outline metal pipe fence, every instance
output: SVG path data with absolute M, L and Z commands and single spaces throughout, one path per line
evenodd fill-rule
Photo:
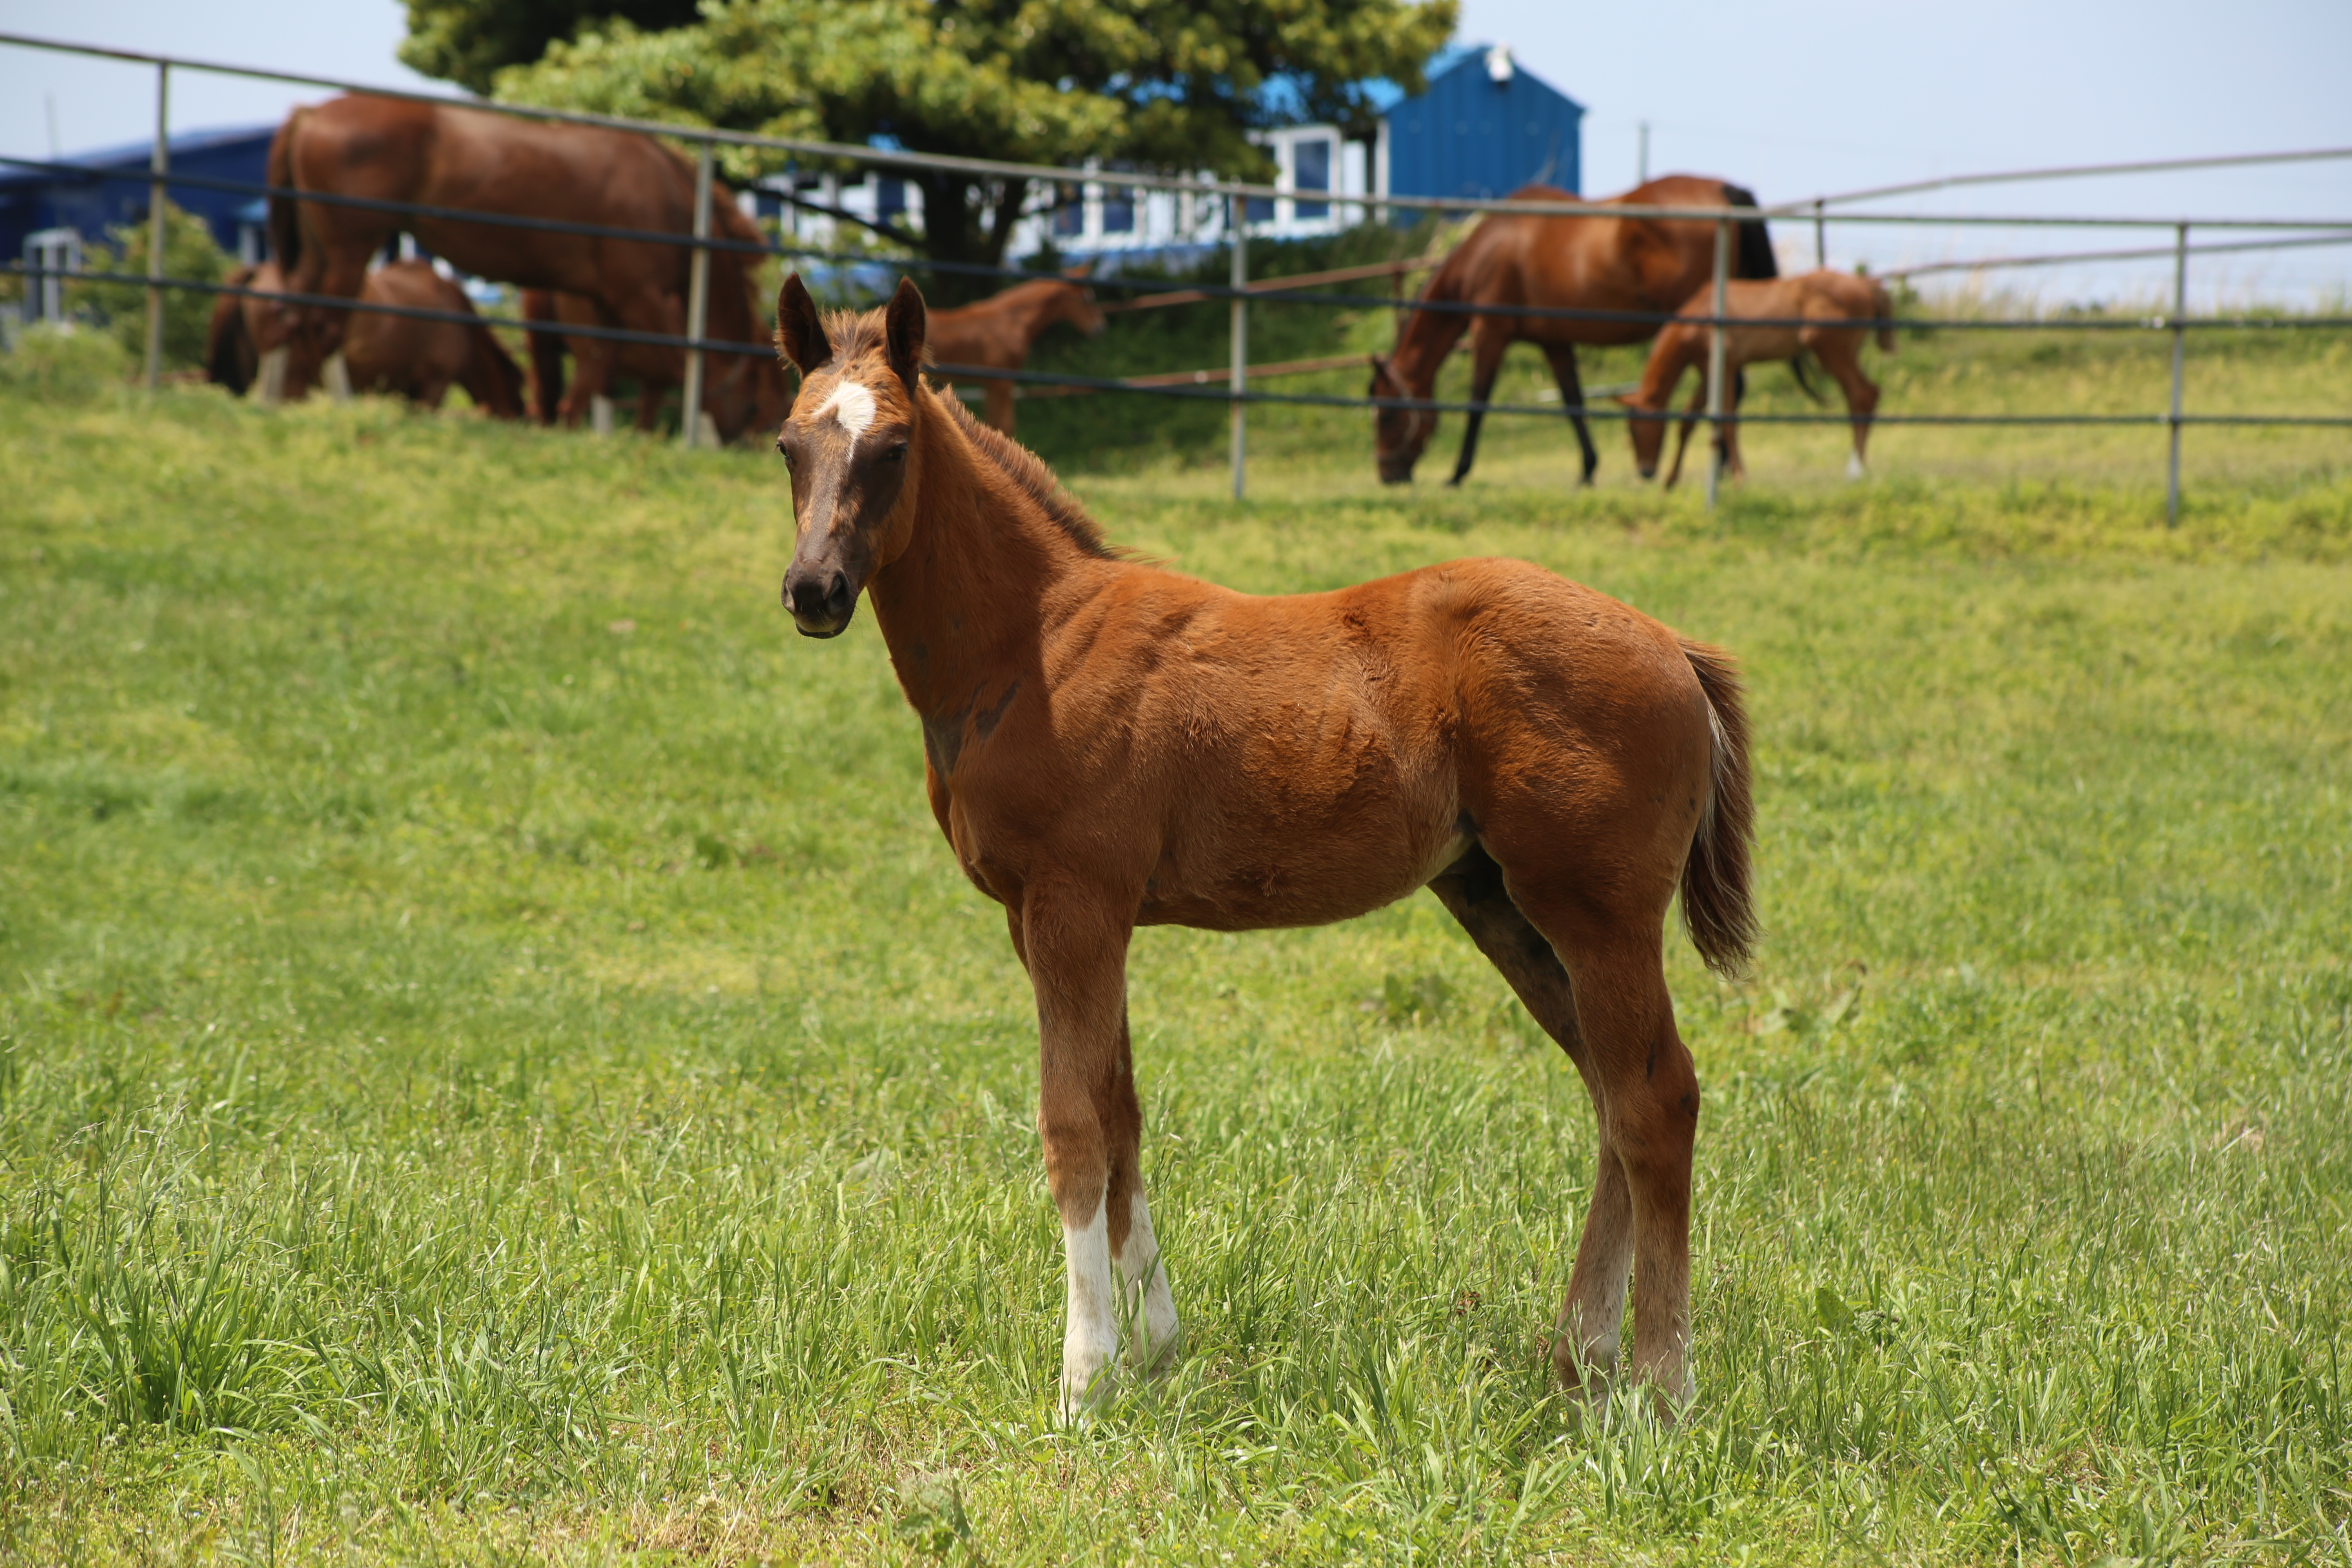
M 84 280 L 144 284 L 147 306 L 146 384 L 160 384 L 164 290 L 263 297 L 264 290 L 165 275 L 163 226 L 169 188 L 177 185 L 383 212 L 405 216 L 679 247 L 690 250 L 687 333 L 676 335 L 436 310 L 306 294 L 268 293 L 281 302 L 675 348 L 685 353 L 684 442 L 699 440 L 705 353 L 772 353 L 771 346 L 706 338 L 710 251 L 775 255 L 850 268 L 875 265 L 954 275 L 1027 279 L 1062 276 L 1022 268 L 735 239 L 710 233 L 715 149 L 727 145 L 854 165 L 924 169 L 1058 184 L 1100 177 L 1098 172 L 905 152 L 491 102 L 2 33 L 0 44 L 153 65 L 157 73 L 157 131 L 149 170 L 141 172 L 0 156 L 1 164 L 84 178 L 144 180 L 150 184 L 150 254 L 146 276 L 81 271 Z M 645 133 L 694 145 L 695 199 L 692 232 L 647 230 L 270 186 L 169 172 L 169 76 L 177 68 Z M 1292 191 L 1243 182 L 1118 171 L 1118 184 L 1187 194 L 1222 208 L 1230 280 L 1169 290 L 1163 279 L 1089 278 L 1095 289 L 1158 290 L 1108 308 L 1144 309 L 1224 300 L 1229 305 L 1230 365 L 1224 387 L 1160 376 L 1122 380 L 942 363 L 940 373 L 1045 387 L 1223 401 L 1230 405 L 1234 496 L 1245 496 L 1247 404 L 1615 419 L 1671 419 L 1675 415 L 1611 407 L 1251 391 L 1247 361 L 1248 300 L 1340 309 L 1409 308 L 1469 315 L 1657 326 L 1676 319 L 1709 328 L 1708 422 L 1715 439 L 1706 490 L 1714 505 L 1727 423 L 1847 424 L 1847 416 L 1823 414 L 1735 414 L 1723 405 L 1724 335 L 1730 326 L 1819 326 L 1808 320 L 1730 316 L 1726 300 L 1733 224 L 1810 218 L 1823 247 L 1830 205 L 1956 186 L 2033 179 L 2352 157 L 2348 148 L 1955 176 L 1759 207 L 1682 207 L 1318 193 L 1336 211 L 1537 215 L 1583 219 L 1624 214 L 1711 222 L 1717 234 L 1706 313 L 1416 300 L 1302 286 L 1422 269 L 1438 258 L 1331 270 L 1292 280 L 1247 277 L 1248 202 L 1292 197 Z M 1896 279 L 1940 270 L 2168 256 L 2175 259 L 2172 310 L 2167 315 L 2009 319 L 1906 317 L 1839 322 L 1843 328 L 1982 331 L 2165 331 L 2171 338 L 2170 404 L 2163 415 L 1882 415 L 1874 424 L 1958 426 L 2161 426 L 2168 431 L 2167 521 L 2178 521 L 2180 435 L 2186 426 L 2352 427 L 2352 416 L 2316 415 L 2197 416 L 2183 410 L 2186 341 L 2189 331 L 2352 327 L 2352 317 L 2265 315 L 2189 317 L 2186 306 L 2188 259 L 2194 255 L 2352 242 L 2352 220 L 1883 214 L 1838 212 L 1839 223 L 1968 226 L 2171 229 L 2171 247 L 1927 264 L 1883 275 Z M 2195 247 L 2188 243 L 2191 228 L 2262 233 L 2262 238 Z M 48 279 L 47 270 L 16 262 L 5 268 L 36 289 Z

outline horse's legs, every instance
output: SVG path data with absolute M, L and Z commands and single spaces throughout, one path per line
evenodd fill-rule
M 1475 331 L 1473 348 L 1474 357 L 1471 401 L 1474 405 L 1487 402 L 1511 339 L 1509 325 L 1500 318 L 1481 317 Z M 1459 487 L 1472 468 L 1484 413 L 1475 406 L 1468 414 L 1463 444 L 1449 484 Z
M 376 249 L 373 242 L 362 247 L 348 241 L 327 250 L 315 284 L 306 288 L 289 280 L 289 291 L 316 293 L 356 300 L 365 285 L 368 263 Z M 341 350 L 352 327 L 353 312 L 329 307 L 312 307 L 314 328 L 309 335 L 313 351 L 321 361 L 331 357 Z
M 1067 889 L 1031 886 L 1010 916 L 1017 952 L 1029 971 L 1038 1006 L 1041 1047 L 1039 1124 L 1048 1182 L 1065 1232 L 1067 1294 L 1060 1405 L 1066 1415 L 1100 1402 L 1111 1386 L 1118 1348 L 1120 1299 L 1112 1270 L 1114 1258 L 1141 1296 L 1142 1328 L 1149 1337 L 1137 1360 L 1149 1365 L 1175 1342 L 1175 1315 L 1151 1231 L 1139 1169 L 1140 1111 L 1134 1091 L 1125 1009 L 1125 959 L 1132 926 L 1117 903 Z
M 658 428 L 662 407 L 668 391 L 668 384 L 641 375 L 635 425 L 635 428 L 641 433 L 652 433 Z
M 1496 862 L 1481 848 L 1474 848 L 1429 884 L 1431 889 L 1503 976 L 1540 1026 L 1554 1038 L 1578 1069 L 1593 1101 L 1598 1127 L 1594 1187 L 1552 1349 L 1556 1371 L 1565 1384 L 1595 1400 L 1604 1395 L 1616 1370 L 1626 1287 L 1633 1249 L 1633 1213 L 1623 1165 L 1612 1142 L 1602 1089 L 1580 1031 L 1573 984 L 1551 944 L 1511 900 Z
M 1574 344 L 1546 345 L 1543 351 L 1552 370 L 1580 446 L 1582 463 L 1581 483 L 1590 487 L 1597 468 L 1598 456 L 1583 409 L 1583 395 Z
M 1745 479 L 1745 470 L 1738 446 L 1737 415 L 1744 391 L 1744 374 L 1736 372 L 1726 400 L 1725 411 L 1717 437 L 1725 471 L 1734 479 Z
M 1618 1323 L 1628 1237 L 1609 1221 L 1629 1217 L 1635 1331 L 1631 1378 L 1654 1385 L 1668 1402 L 1686 1401 L 1694 1391 L 1687 1366 L 1691 1159 L 1700 1103 L 1695 1066 L 1676 1030 L 1664 971 L 1664 922 L 1673 883 L 1666 874 L 1646 893 L 1640 879 L 1611 887 L 1563 858 L 1564 825 L 1540 806 L 1530 814 L 1507 810 L 1482 836 L 1516 907 L 1556 952 L 1570 978 L 1584 1073 L 1598 1106 L 1603 1157 L 1596 1183 L 1594 1218 L 1603 1224 L 1583 1238 L 1562 1314 L 1563 1335 L 1554 1344 L 1555 1365 L 1566 1382 L 1608 1363 Z
M 1843 334 L 1833 340 L 1826 337 L 1814 350 L 1817 359 L 1839 384 L 1847 404 L 1853 430 L 1853 447 L 1847 469 L 1849 479 L 1864 477 L 1867 441 L 1881 390 L 1861 369 L 1855 342 Z
M 1142 1115 L 1134 1087 L 1130 1034 L 1122 1005 L 1116 1070 L 1108 1094 L 1098 1099 L 1097 1112 L 1110 1134 L 1110 1165 L 1105 1202 L 1106 1217 L 1125 1215 L 1124 1236 L 1118 1224 L 1109 1225 L 1111 1252 L 1123 1289 L 1119 1319 L 1137 1369 L 1147 1372 L 1160 1367 L 1175 1350 L 1180 1328 L 1171 1291 L 1151 1222 L 1139 1162 Z
M 1009 436 L 1013 435 L 1015 423 L 1014 395 L 1012 384 L 1001 381 L 988 381 L 982 384 L 984 394 L 983 419 L 986 424 Z
M 573 373 L 571 384 L 562 391 L 558 407 L 561 423 L 567 428 L 576 428 L 596 399 L 609 396 L 617 347 L 609 340 L 579 337 L 561 340 L 572 351 Z M 599 325 L 612 325 L 600 310 Z

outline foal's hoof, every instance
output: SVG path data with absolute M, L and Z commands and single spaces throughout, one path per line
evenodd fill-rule
M 1118 1384 L 1118 1368 L 1114 1360 L 1105 1358 L 1094 1361 L 1090 1366 L 1073 1367 L 1066 1363 L 1057 1400 L 1057 1413 L 1064 1423 L 1073 1426 L 1083 1426 L 1109 1403 Z

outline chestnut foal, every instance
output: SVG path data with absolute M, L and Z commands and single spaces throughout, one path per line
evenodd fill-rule
M 1084 283 L 1065 279 L 1041 279 L 1017 284 L 975 304 L 930 313 L 929 341 L 934 362 L 993 369 L 1020 370 L 1038 338 L 1055 323 L 1066 323 L 1090 337 L 1098 336 L 1107 327 L 1106 316 Z M 975 376 L 984 394 L 984 422 L 1008 436 L 1015 432 L 1014 387 L 1011 382 Z
M 1689 1176 L 1699 1093 L 1662 972 L 1664 921 L 1678 883 L 1694 942 L 1719 971 L 1738 965 L 1751 942 L 1746 726 L 1731 661 L 1606 596 L 1514 560 L 1462 560 L 1331 593 L 1258 598 L 1120 556 L 1035 458 L 923 382 L 926 304 L 907 280 L 883 311 L 823 318 L 795 274 L 779 300 L 779 343 L 805 378 L 777 441 L 790 468 L 797 539 L 782 597 L 803 636 L 836 637 L 868 595 L 905 695 L 922 721 L 930 805 L 966 876 L 1005 908 L 1011 939 L 1034 986 L 1041 1035 L 1039 1132 L 1067 1252 L 1061 1407 L 1073 1415 L 1107 1393 L 1120 1352 L 1148 1369 L 1175 1348 L 1179 1322 L 1146 1204 L 1126 1001 L 1127 949 L 1139 923 L 1237 930 L 1329 923 L 1430 887 L 1580 1069 L 1598 1113 L 1597 1179 L 1552 1353 L 1561 1378 L 1592 1396 L 1614 1376 L 1629 1269 L 1636 1296 L 1632 1373 L 1670 1406 L 1687 1399 Z
M 1732 476 L 1744 477 L 1735 417 L 1744 387 L 1738 373 L 1749 363 L 1789 361 L 1808 393 L 1813 390 L 1802 376 L 1803 355 L 1811 354 L 1840 385 L 1848 407 L 1853 435 L 1847 478 L 1864 478 L 1867 440 L 1881 391 L 1860 367 L 1864 337 L 1874 330 L 1882 353 L 1895 353 L 1892 300 L 1883 282 L 1832 269 L 1820 270 L 1767 281 L 1732 280 L 1726 287 L 1726 372 L 1731 375 L 1720 439 Z M 1637 416 L 1628 421 L 1637 469 L 1644 480 L 1655 475 L 1675 392 L 1685 372 L 1696 367 L 1699 384 L 1681 421 L 1673 463 L 1664 483 L 1670 489 L 1677 481 L 1692 431 L 1706 404 L 1712 286 L 1699 289 L 1659 334 L 1636 390 L 1615 399 Z

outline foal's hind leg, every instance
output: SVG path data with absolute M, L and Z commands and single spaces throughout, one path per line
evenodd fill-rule
M 1523 816 L 1515 833 L 1503 822 L 1490 823 L 1484 841 L 1501 871 L 1510 901 L 1565 966 L 1581 1056 L 1576 1058 L 1598 1108 L 1602 1157 L 1594 1199 L 1594 1222 L 1580 1244 L 1553 1357 L 1563 1380 L 1576 1384 L 1590 1369 L 1606 1365 L 1616 1344 L 1630 1221 L 1635 1337 L 1631 1373 L 1673 1401 L 1686 1401 L 1694 1391 L 1687 1368 L 1690 1176 L 1699 1101 L 1695 1063 L 1677 1033 L 1664 973 L 1664 921 L 1672 889 L 1671 873 L 1644 891 L 1637 866 L 1620 867 L 1618 886 L 1601 883 L 1562 854 L 1562 823 L 1551 813 Z M 1678 795 L 1688 782 L 1669 774 L 1660 782 Z
M 1496 862 L 1475 847 L 1429 886 L 1504 977 L 1538 1023 L 1556 1040 L 1578 1069 L 1594 1103 L 1599 1133 L 1595 1160 L 1595 1184 L 1553 1347 L 1555 1368 L 1564 1383 L 1596 1400 L 1606 1395 L 1617 1366 L 1627 1279 L 1633 1257 L 1633 1214 L 1624 1170 L 1612 1142 L 1602 1091 L 1579 1028 L 1573 984 L 1549 942 L 1512 901 Z

